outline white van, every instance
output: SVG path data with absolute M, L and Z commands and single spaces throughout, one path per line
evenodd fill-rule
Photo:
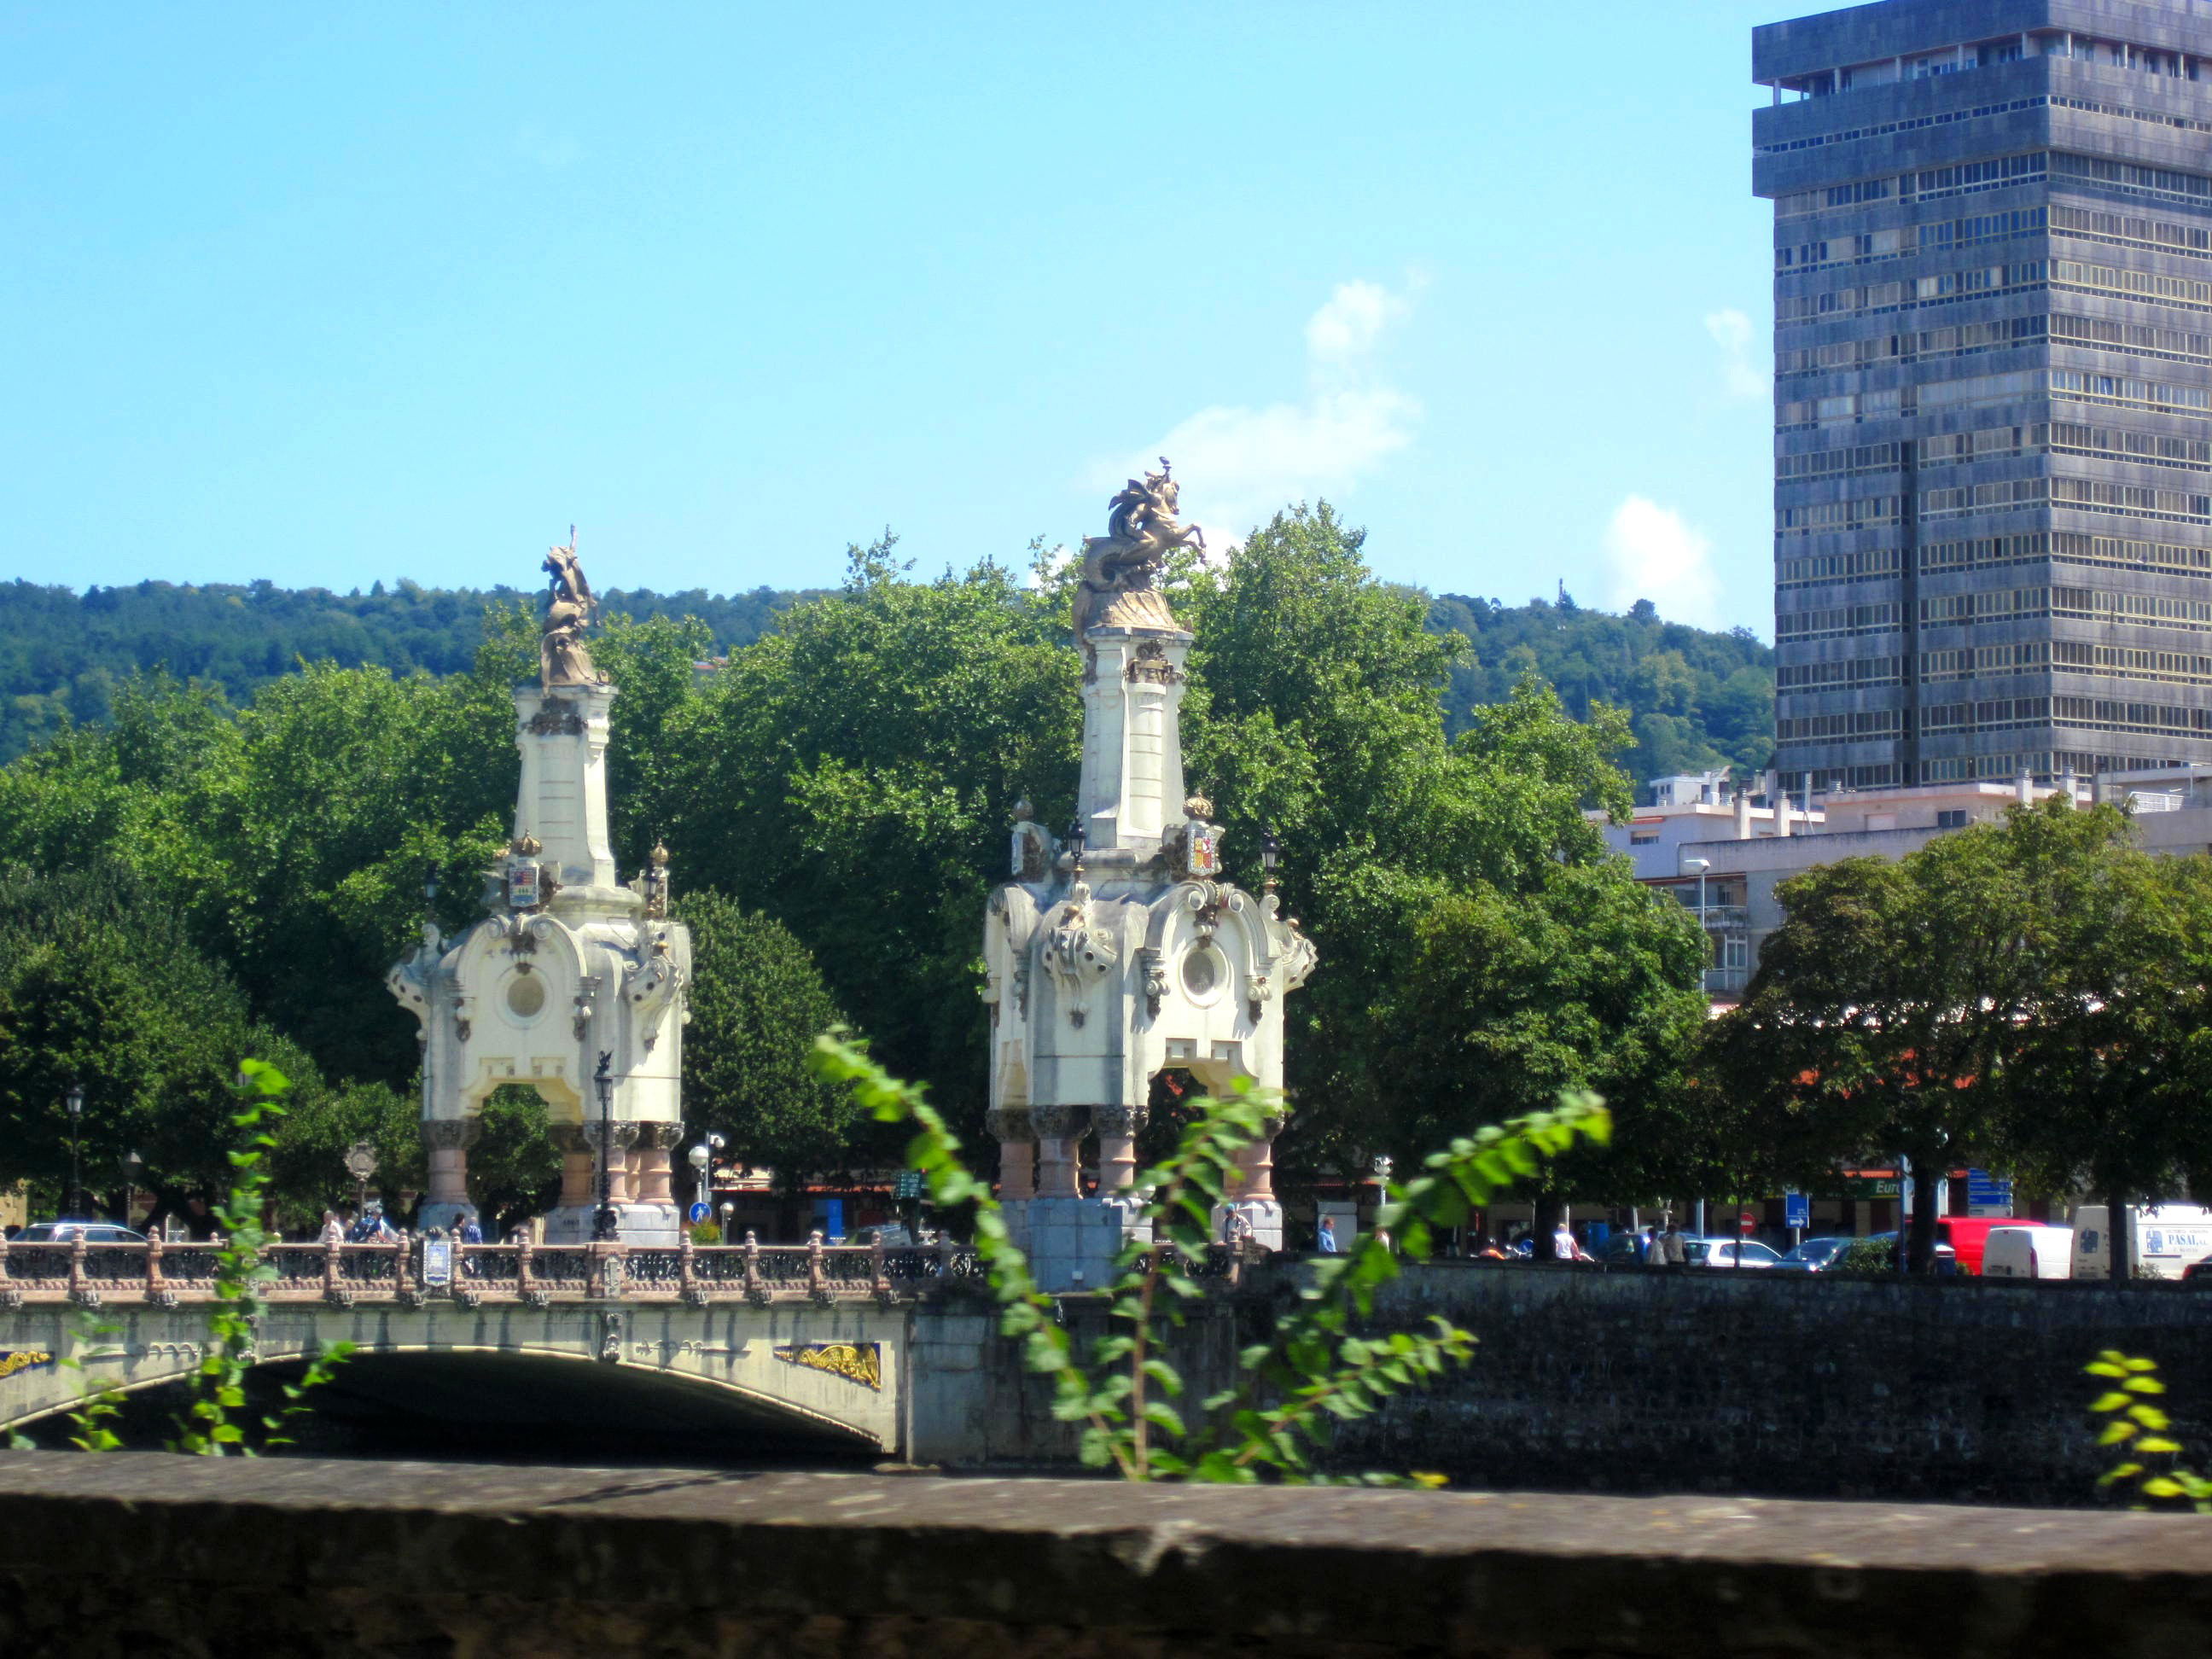
M 2027 1224 L 1992 1229 L 1986 1237 L 1982 1272 L 1987 1278 L 2063 1279 L 2071 1277 L 2075 1242 L 2074 1229 L 2063 1226 Z
M 2131 1206 L 2124 1212 L 2131 1234 L 2130 1255 L 2135 1277 L 2179 1279 L 2187 1266 L 2212 1255 L 2212 1211 L 2192 1204 L 2166 1203 L 2154 1206 Z M 2075 1208 L 2072 1277 L 2076 1279 L 2109 1279 L 2111 1271 L 2110 1243 L 2106 1206 L 2085 1205 Z

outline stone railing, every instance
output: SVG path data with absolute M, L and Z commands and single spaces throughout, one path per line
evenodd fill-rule
M 963 1282 L 980 1283 L 981 1270 L 972 1249 L 945 1243 L 935 1247 L 832 1246 L 817 1234 L 803 1245 L 760 1245 L 750 1233 L 743 1245 L 646 1247 L 633 1245 L 470 1245 L 408 1236 L 372 1243 L 276 1243 L 259 1252 L 263 1295 L 270 1304 L 381 1302 L 417 1306 L 434 1297 L 467 1305 L 495 1301 L 541 1306 L 557 1301 L 612 1299 L 682 1304 L 808 1302 L 822 1304 L 866 1299 L 884 1304 Z M 220 1243 L 89 1243 L 80 1238 L 66 1243 L 0 1244 L 0 1307 L 39 1303 L 167 1306 L 214 1299 Z

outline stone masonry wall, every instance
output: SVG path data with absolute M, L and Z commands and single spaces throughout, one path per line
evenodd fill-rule
M 2094 1503 L 2094 1480 L 2114 1458 L 2094 1444 L 2085 1409 L 2094 1382 L 2081 1369 L 2105 1346 L 2154 1358 L 2172 1389 L 2166 1402 L 2192 1453 L 2212 1456 L 2212 1294 L 2181 1286 L 2011 1283 L 1979 1279 L 1844 1279 L 1768 1273 L 1606 1272 L 1562 1267 L 1441 1263 L 1413 1271 L 1384 1293 L 1378 1318 L 1410 1323 L 1438 1313 L 1475 1332 L 1482 1343 L 1471 1368 L 1443 1387 L 1401 1400 L 1340 1436 L 1334 1460 L 1341 1468 L 1437 1469 L 1461 1486 L 1632 1492 L 1686 1491 L 2075 1505 Z
M 2196 1516 L 2069 1515 L 1955 1508 L 1381 1491 L 1133 1487 L 1108 1482 L 565 1469 L 0 1452 L 0 1653 L 91 1659 L 599 1659 L 619 1653 L 693 1659 L 1340 1659 L 1414 1654 L 1469 1659 L 2165 1659 L 2212 1651 L 2212 1534 Z

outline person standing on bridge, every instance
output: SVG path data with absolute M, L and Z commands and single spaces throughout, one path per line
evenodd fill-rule
M 326 1209 L 319 1240 L 325 1247 L 344 1242 L 345 1226 L 336 1210 Z
M 476 1251 L 465 1248 L 469 1246 L 481 1246 L 484 1242 L 483 1233 L 476 1212 L 470 1210 L 463 1212 L 459 1231 L 459 1241 L 465 1248 L 463 1251 L 463 1271 L 465 1277 L 475 1277 L 480 1273 L 480 1264 Z

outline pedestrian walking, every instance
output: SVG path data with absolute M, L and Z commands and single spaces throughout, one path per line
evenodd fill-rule
M 464 1212 L 459 1230 L 459 1237 L 463 1248 L 463 1271 L 465 1277 L 476 1277 L 481 1273 L 481 1266 L 477 1252 L 466 1247 L 483 1245 L 485 1240 L 477 1212 L 471 1210 Z
M 1322 1254 L 1337 1254 L 1340 1252 L 1332 1218 L 1324 1216 L 1320 1218 L 1317 1232 L 1317 1251 Z

